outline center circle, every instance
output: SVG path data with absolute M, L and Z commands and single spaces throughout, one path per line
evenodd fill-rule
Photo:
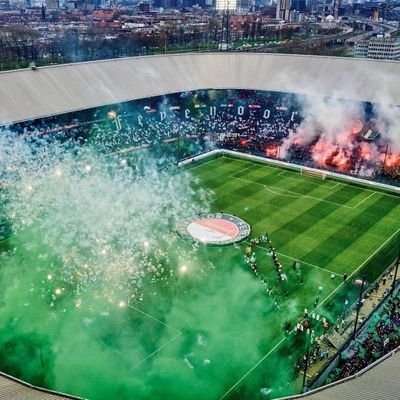
M 250 233 L 250 225 L 238 217 L 230 214 L 222 213 L 217 213 L 213 214 L 205 214 L 184 220 L 177 224 L 177 230 L 180 235 L 185 238 L 189 238 L 203 244 L 208 244 L 221 245 L 234 243 L 245 239 Z
M 187 230 L 193 238 L 202 242 L 224 242 L 228 240 L 232 240 L 234 238 L 238 235 L 239 231 L 238 227 L 233 223 L 229 221 L 221 219 L 209 218 L 211 219 L 197 220 L 191 223 L 187 226 Z

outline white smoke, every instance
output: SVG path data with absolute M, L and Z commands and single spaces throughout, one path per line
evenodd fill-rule
M 310 149 L 312 158 L 316 165 L 325 166 L 334 165 L 337 169 L 349 170 L 351 164 L 355 172 L 363 176 L 373 176 L 383 161 L 383 155 L 387 143 L 389 151 L 388 168 L 398 165 L 400 146 L 400 137 L 399 133 L 400 121 L 400 108 L 383 103 L 373 104 L 372 108 L 374 119 L 369 121 L 370 115 L 366 115 L 365 103 L 329 98 L 299 97 L 299 101 L 302 106 L 302 121 L 297 128 L 289 132 L 288 136 L 282 143 L 280 155 L 285 158 L 289 156 L 289 151 L 294 145 Z M 359 133 L 363 129 L 371 128 L 380 132 L 380 139 L 369 142 L 364 142 Z M 354 160 L 358 160 L 354 166 Z
M 141 287 L 143 279 L 163 279 L 175 272 L 167 249 L 176 246 L 176 237 L 172 229 L 181 218 L 208 210 L 208 196 L 205 191 L 192 189 L 190 176 L 183 171 L 175 172 L 158 171 L 156 160 L 146 156 L 138 156 L 134 159 L 129 160 L 101 155 L 91 149 L 79 147 L 70 142 L 62 144 L 43 140 L 29 140 L 5 135 L 0 140 L 0 171 L 6 171 L 2 179 L 7 184 L 7 190 L 0 190 L 0 201 L 6 204 L 5 212 L 14 232 L 19 235 L 29 235 L 32 240 L 28 243 L 33 259 L 27 261 L 35 265 L 41 259 L 55 259 L 46 272 L 50 276 L 55 276 L 79 295 L 82 291 L 96 289 L 100 293 L 104 293 L 113 301 L 131 296 L 142 296 Z M 180 258 L 190 257 L 182 249 Z
M 374 104 L 374 111 L 377 116 L 377 126 L 384 140 L 387 140 L 391 148 L 391 151 L 400 152 L 400 107 L 397 107 L 384 104 Z
M 348 150 L 352 150 L 352 143 L 348 139 L 351 132 L 353 122 L 364 118 L 364 111 L 360 103 L 351 102 L 330 98 L 301 97 L 303 119 L 298 128 L 290 132 L 288 138 L 284 140 L 282 147 L 281 154 L 286 155 L 289 148 L 294 144 L 305 146 L 309 145 L 316 141 L 320 141 L 326 144 L 330 147 L 338 147 Z

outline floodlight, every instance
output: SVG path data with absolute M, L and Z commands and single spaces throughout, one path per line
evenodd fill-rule
M 228 10 L 229 11 L 236 10 L 237 8 L 237 0 L 216 0 L 216 10 L 220 11 L 224 11 Z

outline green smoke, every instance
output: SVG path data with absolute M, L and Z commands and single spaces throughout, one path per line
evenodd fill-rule
M 15 146 L 0 158 L 3 170 L 7 170 L 7 188 L 0 192 L 3 234 L 7 239 L 2 245 L 0 275 L 0 369 L 34 384 L 96 400 L 121 399 L 217 399 L 226 394 L 225 398 L 267 398 L 261 388 L 273 388 L 273 393 L 289 393 L 292 361 L 286 362 L 289 350 L 278 346 L 284 337 L 281 324 L 285 318 L 297 318 L 301 309 L 295 301 L 287 299 L 278 311 L 273 309 L 273 297 L 265 295 L 265 286 L 243 265 L 243 247 L 207 248 L 184 242 L 175 233 L 175 224 L 186 217 L 209 211 L 210 193 L 200 190 L 189 174 L 182 171 L 159 171 L 155 160 L 149 157 L 127 160 L 103 156 L 90 149 L 81 149 L 69 143 L 30 143 L 15 138 L 2 148 Z M 268 281 L 275 279 L 275 272 L 271 266 Z M 281 353 L 269 352 L 276 344 Z

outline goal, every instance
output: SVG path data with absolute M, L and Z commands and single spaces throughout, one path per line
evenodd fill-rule
M 327 174 L 323 171 L 317 170 L 316 169 L 304 168 L 304 167 L 300 169 L 301 176 L 302 175 L 307 175 L 315 178 L 322 179 L 324 179 L 323 180 L 327 178 Z

